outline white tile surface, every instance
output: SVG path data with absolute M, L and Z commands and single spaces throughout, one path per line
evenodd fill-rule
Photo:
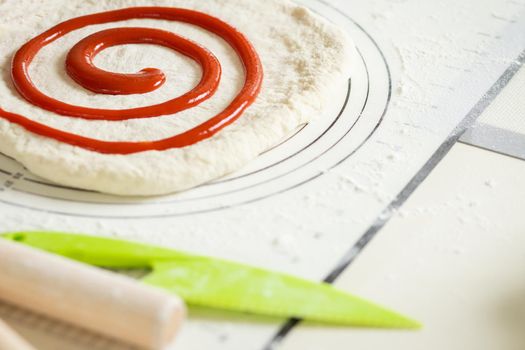
M 522 203 L 525 198 L 525 162 L 468 146 L 458 144 L 402 208 L 337 282 L 339 287 L 357 294 L 363 295 L 415 317 L 424 323 L 424 329 L 417 332 L 335 329 L 326 329 L 303 325 L 285 340 L 283 350 L 333 349 L 452 350 L 520 350 L 525 349 L 525 226 Z

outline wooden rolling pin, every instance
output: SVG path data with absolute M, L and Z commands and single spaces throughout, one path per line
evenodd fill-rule
M 4 322 L 0 318 L 0 350 L 36 350 L 22 338 Z
M 130 278 L 27 247 L 23 245 L 0 239 L 0 298 L 10 303 L 125 342 L 148 349 L 160 349 L 172 341 L 186 314 L 186 310 L 182 300 L 161 290 L 140 284 Z

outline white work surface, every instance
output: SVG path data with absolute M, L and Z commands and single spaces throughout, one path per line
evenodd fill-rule
M 185 193 L 165 197 L 124 199 L 59 187 L 38 179 L 8 158 L 0 158 L 0 231 L 45 229 L 123 237 L 226 258 L 286 272 L 315 280 L 335 281 L 339 287 L 388 306 L 424 322 L 425 329 L 415 332 L 321 327 L 270 319 L 194 309 L 173 349 L 299 349 L 517 349 L 525 349 L 525 286 L 523 282 L 525 257 L 521 202 L 525 194 L 525 163 L 519 159 L 523 139 L 525 106 L 516 102 L 524 96 L 525 72 L 518 72 L 525 60 L 525 4 L 523 0 L 444 1 L 414 0 L 338 1 L 300 0 L 304 4 L 350 31 L 362 56 L 347 93 L 348 100 L 334 100 L 334 109 L 233 176 Z M 106 349 L 119 347 L 93 337 L 0 304 L 0 314 L 43 349 Z M 484 126 L 513 133 L 513 145 L 487 140 Z M 456 143 L 464 131 L 474 125 L 461 140 L 477 147 Z M 513 155 L 516 159 L 478 147 Z

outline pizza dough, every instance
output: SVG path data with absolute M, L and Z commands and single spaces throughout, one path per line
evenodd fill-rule
M 0 67 L 2 71 L 0 82 L 0 108 L 56 128 L 95 139 L 114 141 L 142 141 L 162 139 L 185 131 L 217 114 L 229 104 L 244 83 L 244 70 L 234 50 L 220 38 L 198 27 L 171 21 L 143 19 L 90 26 L 76 31 L 43 48 L 32 63 L 30 73 L 35 85 L 46 94 L 62 101 L 81 106 L 115 109 L 124 109 L 161 103 L 190 90 L 198 83 L 201 75 L 200 68 L 191 60 L 169 49 L 151 45 L 124 45 L 107 49 L 94 59 L 97 67 L 113 72 L 132 73 L 147 67 L 159 68 L 167 75 L 167 81 L 160 89 L 143 95 L 104 95 L 91 92 L 76 84 L 66 73 L 64 63 L 68 51 L 83 38 L 102 29 L 121 27 L 143 27 L 164 29 L 188 38 L 212 51 L 219 60 L 223 71 L 220 87 L 214 96 L 198 106 L 174 115 L 122 121 L 95 121 L 60 116 L 32 105 L 17 93 L 10 79 L 10 61 L 14 53 L 26 42 L 36 35 L 65 20 L 87 14 L 135 6 L 164 6 L 189 8 L 213 15 L 232 25 L 248 37 L 260 56 L 265 71 L 262 90 L 255 103 L 235 122 L 211 138 L 187 147 L 160 151 L 150 151 L 127 155 L 100 154 L 34 134 L 0 117 L 0 152 L 16 159 L 37 175 L 63 185 L 121 195 L 157 195 L 188 189 L 234 171 L 277 143 L 300 125 L 322 114 L 337 90 L 348 81 L 356 51 L 349 38 L 338 28 L 305 8 L 285 0 L 248 1 L 242 0 L 102 0 L 95 1 L 75 0 L 23 0 L 14 2 L 0 2 Z

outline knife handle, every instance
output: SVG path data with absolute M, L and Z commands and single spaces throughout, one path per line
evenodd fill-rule
M 150 349 L 159 349 L 171 341 L 187 313 L 183 301 L 177 297 L 155 288 L 144 285 L 130 278 L 44 252 L 16 243 L 0 239 L 0 298 L 10 303 L 45 315 L 131 344 Z
M 35 350 L 35 348 L 33 347 L 22 338 L 12 329 L 3 321 L 0 318 L 0 350 Z

